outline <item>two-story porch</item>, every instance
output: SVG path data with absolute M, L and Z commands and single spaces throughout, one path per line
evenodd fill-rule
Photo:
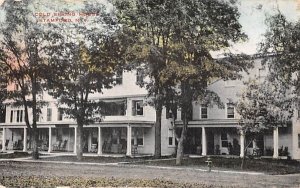
M 83 151 L 87 153 L 97 153 L 98 155 L 107 154 L 123 154 L 129 156 L 138 154 L 142 155 L 146 154 L 151 156 L 154 152 L 154 143 L 152 137 L 154 137 L 154 127 L 153 129 L 154 122 L 146 121 L 124 121 L 120 122 L 116 121 L 106 121 L 101 123 L 85 126 L 83 129 Z M 39 123 L 37 127 L 39 139 L 38 146 L 40 151 L 55 152 L 72 152 L 76 153 L 76 146 L 77 140 L 75 139 L 77 134 L 77 125 L 71 122 L 60 122 L 60 124 Z M 33 149 L 32 148 L 30 140 L 31 139 L 30 132 L 24 124 L 18 123 L 19 124 L 0 125 L 1 135 L 2 151 L 11 150 L 21 150 L 25 151 Z
M 284 127 L 275 128 L 273 131 L 268 131 L 263 134 L 257 135 L 255 140 L 250 139 L 246 137 L 244 133 L 240 130 L 240 126 L 237 119 L 210 119 L 208 120 L 200 120 L 190 121 L 188 126 L 186 143 L 185 141 L 184 145 L 185 147 L 184 154 L 203 155 L 235 155 L 243 157 L 244 154 L 249 155 L 255 155 L 258 150 L 260 155 L 268 156 L 272 156 L 274 158 L 278 158 L 280 154 L 285 156 L 286 152 L 292 153 L 292 144 L 288 141 L 292 139 L 292 125 L 288 125 Z M 182 127 L 182 122 L 177 120 L 176 124 Z

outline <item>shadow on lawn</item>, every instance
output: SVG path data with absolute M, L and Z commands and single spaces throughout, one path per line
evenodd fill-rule
M 17 158 L 28 157 L 32 155 L 27 152 L 17 151 L 16 151 L 12 153 L 0 153 L 0 159 L 10 159 Z

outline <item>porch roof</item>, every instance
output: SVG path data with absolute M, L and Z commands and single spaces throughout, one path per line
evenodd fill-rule
M 130 126 L 135 127 L 153 127 L 155 123 L 155 121 L 149 121 L 133 120 L 124 120 L 122 121 L 105 121 L 101 122 L 98 124 L 89 125 L 87 126 L 92 126 L 109 127 L 115 127 L 122 126 L 122 127 L 130 125 Z
M 240 127 L 238 120 L 239 119 L 204 119 L 206 120 L 202 119 L 204 120 L 193 120 L 188 122 L 188 126 L 191 127 Z M 184 123 L 180 120 L 181 121 L 175 121 L 176 124 L 182 126 L 183 124 Z
M 126 127 L 129 125 L 133 127 L 153 127 L 155 123 L 154 121 L 148 121 L 128 120 L 124 120 L 122 121 L 105 121 L 88 125 L 84 125 L 84 127 Z M 73 122 L 65 122 L 62 121 L 58 122 L 38 122 L 37 124 L 37 128 L 41 128 L 58 127 L 76 127 L 77 124 Z M 25 128 L 26 126 L 27 125 L 23 122 L 19 123 L 0 123 L 0 128 Z

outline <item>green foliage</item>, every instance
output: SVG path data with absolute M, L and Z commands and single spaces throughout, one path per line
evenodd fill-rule
M 241 115 L 240 122 L 242 129 L 246 132 L 253 133 L 257 133 L 274 128 L 280 126 L 285 126 L 291 122 L 291 118 L 293 114 L 293 100 L 294 96 L 289 88 L 279 81 L 274 79 L 270 82 L 269 78 L 262 83 L 258 83 L 254 80 L 249 81 L 245 90 L 242 94 L 240 99 L 237 105 L 237 112 Z
M 39 109 L 44 105 L 43 101 L 33 101 L 33 98 L 26 98 L 30 95 L 35 96 L 42 91 L 41 81 L 46 70 L 43 57 L 44 49 L 42 27 L 37 24 L 37 21 L 33 15 L 33 12 L 37 5 L 33 4 L 32 1 L 20 2 L 10 1 L 6 1 L 1 8 L 1 13 L 3 13 L 4 17 L 1 23 L 0 33 L 1 37 L 0 41 L 1 45 L 1 54 L 0 65 L 2 69 L 1 79 L 6 79 L 6 87 L 9 83 L 10 86 L 17 85 L 20 90 L 13 90 L 12 88 L 7 91 L 6 99 L 12 99 L 14 106 L 24 106 L 25 109 L 34 108 Z M 26 112 L 25 119 L 26 123 L 29 128 L 31 127 L 28 121 L 28 115 Z
M 24 117 L 26 125 L 30 131 L 33 143 L 33 156 L 36 160 L 38 157 L 38 149 L 37 144 L 38 140 L 37 125 L 37 117 L 40 112 L 40 108 L 47 103 L 37 99 L 37 95 L 43 92 L 42 87 L 42 82 L 47 71 L 47 67 L 45 63 L 44 50 L 45 47 L 44 32 L 46 25 L 40 25 L 33 13 L 42 5 L 33 1 L 15 1 L 9 0 L 4 2 L 1 8 L 1 13 L 3 16 L 1 20 L 0 33 L 0 45 L 1 53 L 6 54 L 0 57 L 0 67 L 4 67 L 4 71 L 1 77 L 5 77 L 6 81 L 12 87 L 7 92 L 6 98 L 11 100 L 11 105 L 24 107 L 25 114 Z M 29 110 L 32 109 L 32 122 L 29 122 Z M 12 88 L 14 86 L 18 86 L 19 89 Z
M 60 104 L 63 108 L 65 114 L 83 124 L 87 124 L 101 120 L 101 115 L 97 113 L 102 103 L 90 99 L 90 95 L 97 93 L 101 93 L 104 88 L 112 88 L 114 81 L 114 77 L 117 71 L 121 70 L 123 62 L 121 55 L 126 47 L 121 46 L 122 40 L 117 36 L 121 28 L 115 24 L 114 17 L 102 3 L 96 2 L 85 2 L 83 6 L 78 8 L 76 11 L 85 12 L 92 12 L 100 15 L 93 18 L 86 22 L 62 24 L 51 24 L 52 30 L 48 31 L 46 38 L 48 42 L 47 53 L 49 70 L 47 74 L 48 87 L 51 91 L 50 94 L 58 98 Z M 71 5 L 65 9 L 67 10 L 74 8 Z
M 299 173 L 300 169 L 300 163 L 295 160 L 289 160 L 283 159 L 279 160 L 275 160 L 271 158 L 265 159 L 252 159 L 248 158 L 250 159 L 245 160 L 243 171 L 257 172 L 269 174 L 274 175 L 290 174 Z M 220 168 L 224 169 L 240 171 L 241 169 L 240 165 L 243 159 L 239 158 L 222 157 L 216 156 L 210 156 L 212 163 L 212 169 L 220 169 Z M 201 158 L 183 158 L 183 165 L 188 168 L 199 168 L 204 169 L 202 168 L 207 168 L 207 157 Z M 143 165 L 160 166 L 175 166 L 174 159 L 169 160 L 144 161 Z
M 268 26 L 267 31 L 264 35 L 264 39 L 261 44 L 260 49 L 261 53 L 267 56 L 265 61 L 271 62 L 268 63 L 270 70 L 275 74 L 275 77 L 285 83 L 295 87 L 295 91 L 299 94 L 300 86 L 299 81 L 300 61 L 300 54 L 299 50 L 300 46 L 300 21 L 294 22 L 289 21 L 280 12 L 277 14 L 269 17 L 266 21 Z
M 234 1 L 208 0 L 185 1 L 177 0 L 163 0 L 159 1 L 139 0 L 119 0 L 114 2 L 118 12 L 118 19 L 123 28 L 124 35 L 128 37 L 128 41 L 132 44 L 126 52 L 126 59 L 143 69 L 144 76 L 150 78 L 149 81 L 144 81 L 139 84 L 146 87 L 152 100 L 151 104 L 155 106 L 157 113 L 161 111 L 163 105 L 168 106 L 172 105 L 171 109 L 182 108 L 184 123 L 187 124 L 186 117 L 191 111 L 191 104 L 193 100 L 203 100 L 208 92 L 211 97 L 212 92 L 207 90 L 207 83 L 214 78 L 227 78 L 238 77 L 237 71 L 245 70 L 250 65 L 242 60 L 241 56 L 235 57 L 229 54 L 224 59 L 216 60 L 211 56 L 211 52 L 230 47 L 232 43 L 246 40 L 246 36 L 241 30 L 241 26 L 238 21 L 239 13 Z M 215 101 L 219 101 L 214 94 Z M 156 143 L 161 141 L 157 138 Z M 160 123 L 158 118 L 156 124 Z M 158 117 L 162 114 L 156 114 Z

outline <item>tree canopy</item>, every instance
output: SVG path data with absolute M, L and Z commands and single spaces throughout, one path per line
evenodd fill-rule
M 42 105 L 44 105 L 43 101 L 37 99 L 37 95 L 42 92 L 41 82 L 43 78 L 46 68 L 44 53 L 45 53 L 44 49 L 45 45 L 44 40 L 44 27 L 38 24 L 33 11 L 42 5 L 36 4 L 31 1 L 15 1 L 9 0 L 4 2 L 1 8 L 1 14 L 4 15 L 1 20 L 0 37 L 1 53 L 5 54 L 1 58 L 1 67 L 5 68 L 4 76 L 5 76 L 8 82 L 9 86 L 7 98 L 12 100 L 12 105 L 21 106 L 23 107 L 25 112 L 24 116 L 25 122 L 33 138 L 33 157 L 38 159 L 38 150 L 37 145 L 38 139 L 36 122 L 37 120 L 37 116 Z M 16 89 L 11 87 L 16 86 Z
M 291 122 L 291 118 L 293 114 L 294 101 L 294 96 L 292 92 L 289 87 L 278 81 L 274 80 L 270 81 L 270 77 L 263 82 L 264 83 L 259 83 L 255 80 L 250 80 L 247 84 L 245 89 L 241 96 L 236 108 L 241 117 L 240 122 L 243 131 L 247 133 L 260 133 L 281 126 L 286 126 Z
M 266 20 L 267 26 L 267 30 L 264 35 L 264 39 L 260 45 L 260 52 L 266 56 L 265 62 L 269 62 L 268 65 L 275 78 L 282 80 L 282 82 L 290 84 L 291 86 L 295 86 L 295 91 L 299 92 L 300 86 L 299 77 L 300 63 L 299 61 L 300 53 L 299 49 L 300 45 L 300 21 L 292 22 L 286 19 L 286 17 L 279 12 L 272 16 L 271 16 Z
M 141 0 L 134 0 L 130 1 L 115 1 L 118 12 L 118 19 L 124 30 L 133 45 L 127 50 L 127 59 L 142 66 L 144 70 L 145 76 L 150 77 L 149 82 L 144 81 L 142 84 L 148 89 L 150 96 L 153 96 L 153 103 L 156 109 L 156 147 L 156 154 L 160 155 L 160 120 L 162 107 L 176 100 L 175 104 L 182 108 L 184 125 L 183 130 L 186 130 L 188 120 L 187 116 L 191 110 L 191 102 L 208 93 L 213 96 L 212 92 L 207 91 L 207 84 L 211 79 L 220 78 L 227 78 L 239 77 L 237 72 L 244 70 L 251 65 L 242 61 L 242 56 L 235 58 L 229 54 L 225 54 L 226 58 L 217 60 L 212 57 L 211 52 L 229 48 L 233 43 L 244 41 L 246 37 L 238 20 L 239 13 L 234 1 L 207 0 L 203 1 L 183 1 L 159 0 L 155 1 Z M 215 95 L 211 98 L 217 99 Z
M 122 60 L 122 55 L 125 47 L 122 43 L 123 38 L 119 37 L 120 27 L 116 24 L 114 16 L 102 2 L 95 1 L 93 2 L 85 2 L 84 6 L 80 7 L 77 11 L 93 13 L 98 15 L 82 22 L 64 24 L 62 23 L 52 24 L 53 29 L 48 33 L 47 38 L 49 44 L 47 51 L 49 71 L 47 74 L 48 87 L 51 91 L 50 94 L 58 98 L 59 105 L 66 115 L 76 120 L 78 126 L 77 141 L 77 157 L 81 161 L 82 153 L 82 132 L 83 126 L 101 120 L 101 116 L 100 112 L 102 103 L 99 100 L 91 99 L 91 95 L 97 93 L 101 93 L 104 88 L 111 88 L 114 84 L 114 77 L 118 71 L 122 70 L 122 66 L 126 62 Z M 70 10 L 67 6 L 65 10 Z

